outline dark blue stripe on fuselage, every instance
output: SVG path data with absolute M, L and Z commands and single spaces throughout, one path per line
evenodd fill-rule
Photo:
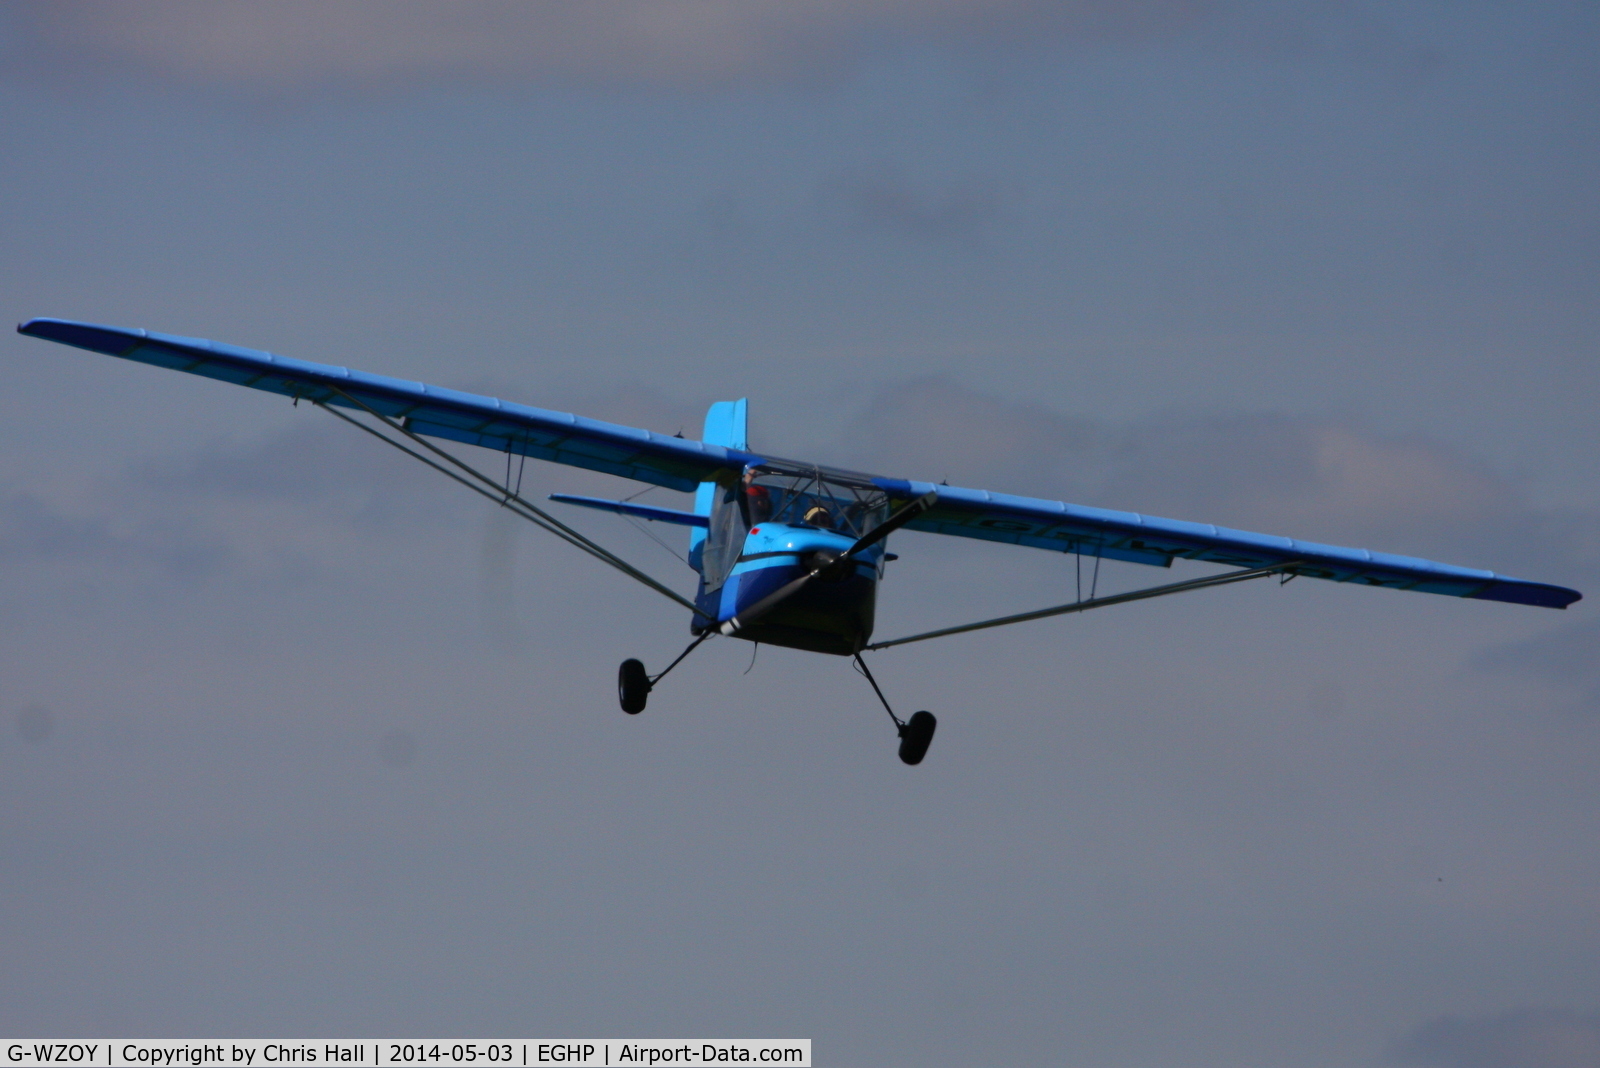
M 737 636 L 751 641 L 849 656 L 869 641 L 874 624 L 877 572 L 860 564 L 853 573 L 837 581 L 814 580 L 759 621 L 742 629 Z M 767 557 L 790 556 L 793 561 L 733 573 L 721 589 L 707 594 L 702 583 L 696 605 L 722 623 L 808 572 L 793 554 L 760 554 Z

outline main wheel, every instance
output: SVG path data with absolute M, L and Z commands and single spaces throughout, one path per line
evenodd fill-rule
M 651 686 L 649 678 L 641 661 L 637 659 L 627 659 L 620 666 L 618 676 L 618 687 L 619 699 L 622 710 L 629 714 L 637 714 L 645 709 Z
M 937 725 L 936 718 L 928 711 L 917 711 L 900 730 L 899 758 L 907 765 L 917 765 L 922 761 L 932 741 Z

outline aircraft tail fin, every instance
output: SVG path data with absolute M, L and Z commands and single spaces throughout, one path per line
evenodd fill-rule
M 734 401 L 721 401 L 713 403 L 708 410 L 701 441 L 743 451 L 748 448 L 747 431 L 748 399 L 741 399 Z
M 748 399 L 743 398 L 733 401 L 714 402 L 707 411 L 702 439 L 705 443 L 743 450 L 748 448 L 747 431 Z M 706 482 L 699 485 L 695 499 L 695 514 L 709 517 L 715 498 L 715 483 Z M 698 571 L 701 567 L 701 554 L 707 531 L 702 526 L 690 529 L 689 559 Z

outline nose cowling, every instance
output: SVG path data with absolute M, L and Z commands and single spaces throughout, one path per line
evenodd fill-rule
M 830 565 L 842 559 L 854 543 L 854 539 L 846 534 L 805 526 L 764 523 L 749 532 L 744 543 L 742 558 L 752 560 L 777 554 L 792 554 L 797 563 L 808 570 Z M 868 562 L 865 556 L 857 556 L 859 562 Z
M 830 548 L 821 548 L 802 554 L 800 560 L 803 568 L 808 572 L 815 574 L 817 581 L 835 583 L 842 581 L 853 573 L 854 561 L 846 559 L 843 552 Z
M 732 596 L 724 599 L 722 613 L 739 638 L 841 655 L 851 655 L 871 634 L 876 584 L 875 561 L 863 554 L 853 558 L 846 555 L 856 540 L 846 534 L 817 528 L 763 523 L 747 536 L 741 562 L 730 582 Z

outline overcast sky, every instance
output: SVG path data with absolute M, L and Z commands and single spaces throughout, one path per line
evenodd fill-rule
M 688 638 L 684 613 L 316 411 L 257 393 L 6 334 L 0 338 L 0 850 L 0 1031 L 14 1036 L 287 1037 L 812 1037 L 817 1064 L 1553 1068 L 1600 1065 L 1600 630 L 1590 597 L 1565 612 L 1314 583 L 1252 584 L 877 653 L 873 668 L 901 711 L 934 710 L 940 733 L 922 767 L 899 765 L 891 724 L 845 660 L 714 641 L 681 666 L 636 719 L 617 710 L 613 678 L 626 656 L 662 668 Z M 1600 591 L 1600 17 L 1590 4 L 1017 0 L 432 4 L 50 2 L 0 7 L 0 298 L 13 320 L 52 315 L 199 336 L 693 436 L 711 400 L 750 397 L 753 445 L 781 455 L 1440 559 Z M 879 606 L 880 637 L 1071 599 L 1072 558 L 901 532 Z M 574 523 L 689 591 L 693 574 L 624 519 L 584 513 Z M 532 490 L 627 495 L 640 485 L 533 464 Z M 1102 591 L 1169 575 L 1108 564 Z

